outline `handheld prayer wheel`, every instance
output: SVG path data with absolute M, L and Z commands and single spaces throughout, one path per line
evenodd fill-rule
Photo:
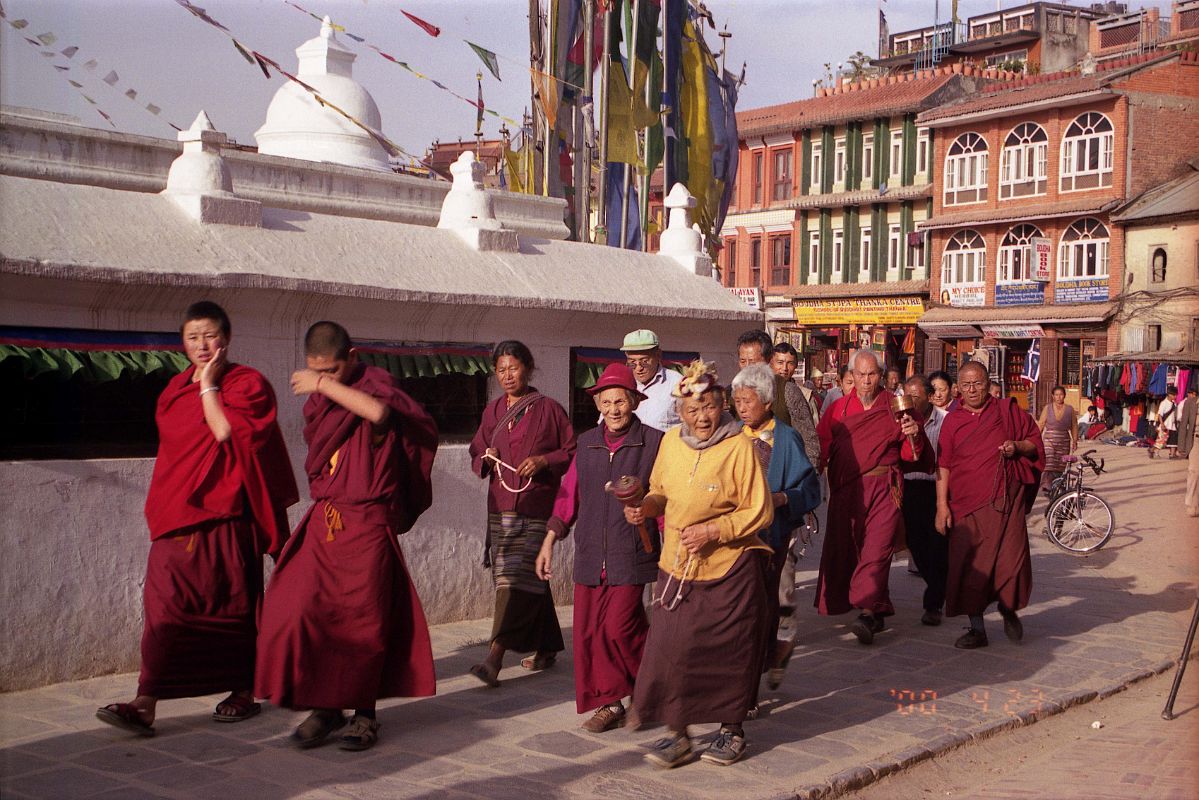
M 892 396 L 890 402 L 891 410 L 896 420 L 901 423 L 904 416 L 910 416 L 915 406 L 913 400 L 905 394 L 897 396 Z M 915 436 L 911 435 L 907 437 L 912 449 L 914 457 L 916 452 L 916 443 Z
M 626 507 L 635 507 L 640 505 L 645 496 L 645 491 L 639 477 L 626 475 L 614 481 L 610 481 L 605 484 L 604 490 L 609 493 Z M 643 522 L 638 524 L 638 530 L 643 547 L 647 554 L 654 551 L 648 530 Z

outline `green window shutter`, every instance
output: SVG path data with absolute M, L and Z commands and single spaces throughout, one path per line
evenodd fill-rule
M 860 254 L 860 235 L 859 208 L 854 207 L 844 209 L 845 253 L 846 263 L 843 270 L 843 281 L 847 283 L 857 281 L 857 271 Z
M 800 219 L 799 252 L 797 257 L 792 260 L 798 266 L 797 284 L 804 285 L 808 283 L 809 261 L 808 245 L 809 241 L 809 213 L 805 211 L 800 211 Z
M 801 162 L 800 169 L 795 172 L 800 176 L 800 195 L 808 195 L 811 181 L 810 166 L 812 144 L 811 139 L 811 129 L 804 129 L 802 133 L 801 156 Z
M 822 173 L 820 187 L 822 193 L 828 193 L 832 191 L 834 169 L 834 144 L 833 127 L 825 126 L 822 131 Z M 823 251 L 823 238 L 822 240 L 822 253 Z
M 889 145 L 889 128 L 886 119 L 877 119 L 874 125 L 874 163 L 872 189 L 879 189 L 888 173 Z
M 904 117 L 903 128 L 903 144 L 904 164 L 902 172 L 902 185 L 909 186 L 914 184 L 917 141 L 915 118 L 915 114 L 909 114 Z
M 820 274 L 820 284 L 827 284 L 831 282 L 832 241 L 831 209 L 820 209 L 821 254 Z
M 880 281 L 885 279 L 884 255 L 888 242 L 888 231 L 886 209 L 885 204 L 874 204 L 872 208 L 872 228 L 871 281 Z

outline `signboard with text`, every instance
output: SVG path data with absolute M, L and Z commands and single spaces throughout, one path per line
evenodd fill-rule
M 1033 238 L 1030 244 L 1032 253 L 1031 268 L 1033 281 L 1047 282 L 1051 280 L 1050 258 L 1052 247 L 1050 240 L 1045 238 Z
M 864 325 L 915 324 L 925 312 L 922 298 L 915 296 L 851 298 L 824 300 L 794 300 L 795 320 L 799 325 L 823 326 L 857 324 Z
M 1020 326 L 988 325 L 983 324 L 982 329 L 983 333 L 987 338 L 1005 339 L 1009 338 L 1018 339 L 1026 338 L 1039 339 L 1045 336 L 1043 328 L 1038 324 L 1033 324 Z
M 942 287 L 941 300 L 943 304 L 955 307 L 981 307 L 985 305 L 985 283 L 979 282 L 967 284 L 957 284 Z
M 1054 298 L 1054 303 L 1080 303 L 1105 301 L 1109 299 L 1109 293 L 1108 278 L 1087 278 L 1089 279 L 1067 281 L 1059 280 L 1055 287 Z
M 727 287 L 729 292 L 740 299 L 748 305 L 751 309 L 758 310 L 762 310 L 762 298 L 761 289 L 754 287 Z
M 1044 284 L 1033 282 L 1022 282 L 1018 283 L 995 284 L 995 306 L 1032 305 L 1040 305 L 1044 303 Z

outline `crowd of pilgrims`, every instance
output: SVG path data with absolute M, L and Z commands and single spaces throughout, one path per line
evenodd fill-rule
M 887 586 L 893 554 L 907 547 L 926 585 L 921 623 L 939 626 L 944 615 L 970 619 L 956 646 L 969 650 L 989 645 L 983 615 L 997 601 L 1006 637 L 1018 642 L 1032 581 L 1025 519 L 1045 461 L 1038 425 L 1012 401 L 993 397 L 986 368 L 973 362 L 960 367 L 954 398 L 948 375 L 901 377 L 870 350 L 855 352 L 827 397 L 792 380 L 798 354 L 761 331 L 748 331 L 736 343 L 740 371 L 725 385 L 712 364 L 697 359 L 680 372 L 665 368 L 657 335 L 640 329 L 623 338 L 626 362 L 610 364 L 589 391 L 598 412 L 597 425 L 577 436 L 563 406 L 534 388 L 535 358 L 520 341 L 502 341 L 491 356 L 501 394 L 486 407 L 470 448 L 473 472 L 488 483 L 485 564 L 494 576 L 495 604 L 489 651 L 469 672 L 488 687 L 498 687 L 507 651 L 526 654 L 519 665 L 530 672 L 550 668 L 565 647 L 551 591 L 556 545 L 573 535 L 573 658 L 576 707 L 590 733 L 662 723 L 667 733 L 644 756 L 665 769 L 693 760 L 688 725 L 721 724 L 699 757 L 718 766 L 736 763 L 747 750 L 745 722 L 756 717 L 761 682 L 777 690 L 797 643 L 795 564 L 814 528 L 814 513 L 828 504 L 814 605 L 821 615 L 857 614 L 848 629 L 862 645 L 871 645 L 894 613 Z M 151 736 L 158 700 L 229 692 L 211 715 L 216 722 L 240 722 L 261 712 L 261 700 L 310 713 L 290 735 L 304 749 L 336 739 L 342 749 L 364 750 L 379 740 L 378 699 L 434 695 L 436 684 L 429 630 L 398 539 L 432 503 L 431 469 L 438 442 L 436 424 L 387 371 L 360 363 L 346 329 L 333 322 L 316 322 L 303 340 L 307 367 L 290 376 L 292 393 L 304 397 L 305 470 L 313 503 L 292 532 L 285 511 L 299 500 L 270 385 L 258 371 L 228 360 L 232 329 L 225 311 L 206 300 L 187 308 L 180 331 L 191 367 L 171 380 L 156 405 L 160 445 L 145 509 L 152 540 L 146 572 L 140 678 L 134 700 L 100 707 L 99 719 L 140 735 Z M 263 587 L 263 555 L 276 562 L 268 587 Z

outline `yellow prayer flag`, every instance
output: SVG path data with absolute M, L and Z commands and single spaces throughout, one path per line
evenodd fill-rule
M 610 66 L 608 86 L 607 135 L 607 161 L 629 164 L 644 170 L 644 162 L 638 157 L 636 131 L 634 125 L 633 100 L 623 66 L 614 59 Z
M 520 156 L 505 144 L 503 154 L 507 172 L 507 177 L 508 187 L 510 191 L 522 193 L 527 193 L 527 189 L 525 185 Z

